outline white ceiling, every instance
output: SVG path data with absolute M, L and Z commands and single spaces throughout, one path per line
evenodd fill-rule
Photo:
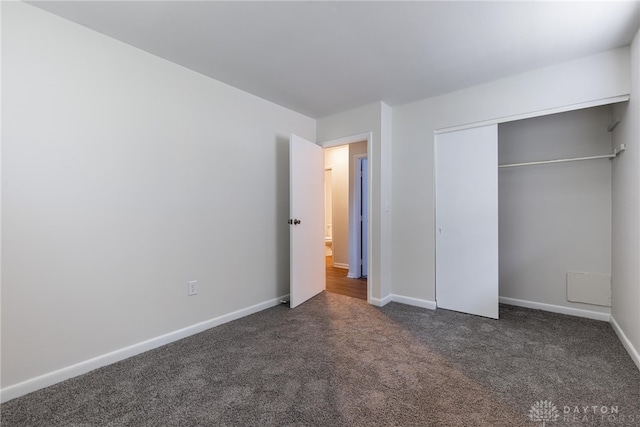
M 640 1 L 603 1 L 463 2 L 459 1 L 427 2 L 373 2 L 351 1 L 309 2 L 198 2 L 144 1 L 140 2 L 86 1 L 48 1 L 29 3 L 164 58 L 309 116 L 318 118 L 381 99 L 392 106 L 452 91 L 522 72 L 629 44 L 640 25 Z

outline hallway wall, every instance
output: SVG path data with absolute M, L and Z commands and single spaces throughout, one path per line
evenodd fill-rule
M 347 145 L 325 149 L 325 169 L 331 168 L 332 184 L 332 217 L 331 221 L 333 230 L 333 241 L 332 246 L 334 266 L 342 268 L 348 268 L 349 258 L 349 149 Z

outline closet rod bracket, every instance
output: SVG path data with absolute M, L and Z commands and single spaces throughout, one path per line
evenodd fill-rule
M 620 144 L 620 146 L 615 148 L 614 149 L 614 155 L 617 156 L 617 154 L 625 150 L 626 150 L 626 144 Z

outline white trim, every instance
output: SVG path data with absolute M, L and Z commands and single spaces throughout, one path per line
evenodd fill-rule
M 392 301 L 392 294 L 390 294 L 381 299 L 370 297 L 369 303 L 372 305 L 379 307 L 382 307 Z
M 349 269 L 349 265 L 348 264 L 340 263 L 333 263 L 333 267 L 343 269 Z
M 415 298 L 392 294 L 392 301 L 403 304 L 408 305 L 434 310 L 436 309 L 436 302 L 434 301 L 424 300 Z
M 359 134 L 340 138 L 323 142 L 319 144 L 324 148 L 330 148 L 349 144 L 363 141 L 367 141 L 371 140 L 372 132 L 367 132 Z
M 580 317 L 609 322 L 611 317 L 610 313 L 605 313 L 581 309 L 543 303 L 504 297 L 499 297 L 499 303 L 527 308 L 535 309 Z
M 436 302 L 434 301 L 425 300 L 409 297 L 394 294 L 390 294 L 381 299 L 371 298 L 370 304 L 375 306 L 382 307 L 391 302 L 395 302 L 407 305 L 419 307 L 434 310 L 436 309 Z
M 640 354 L 638 350 L 634 348 L 633 344 L 631 342 L 624 333 L 612 315 L 610 317 L 610 323 L 615 332 L 632 359 L 638 368 L 640 370 Z
M 594 107 L 622 102 L 629 101 L 630 97 L 628 94 L 579 103 L 525 113 L 472 123 L 439 129 L 434 130 L 434 134 L 445 133 L 493 124 L 497 124 L 543 116 Z
M 290 295 L 285 295 L 205 321 L 153 338 L 77 363 L 4 388 L 0 390 L 0 399 L 2 403 L 63 381 L 89 372 L 96 369 L 128 358 L 215 327 L 281 304 L 281 300 L 288 300 Z

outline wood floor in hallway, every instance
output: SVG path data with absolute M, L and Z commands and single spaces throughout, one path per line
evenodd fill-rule
M 355 279 L 347 278 L 348 270 L 340 268 L 333 267 L 333 256 L 326 256 L 326 291 L 361 299 L 363 300 L 367 300 L 367 282 L 366 278 L 362 279 Z

